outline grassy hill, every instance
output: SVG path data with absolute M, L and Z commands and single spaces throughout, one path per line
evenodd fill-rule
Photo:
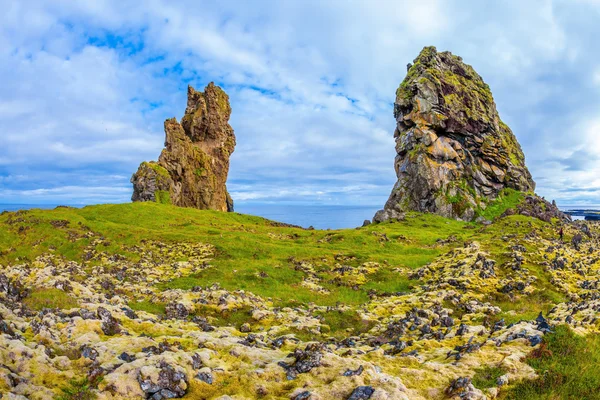
M 574 335 L 598 331 L 592 312 L 579 316 L 573 308 L 592 308 L 594 284 L 582 285 L 581 281 L 597 281 L 596 231 L 575 248 L 569 241 L 580 232 L 576 226 L 566 228 L 568 246 L 556 240 L 558 226 L 523 216 L 511 216 L 486 225 L 456 221 L 432 215 L 410 214 L 403 221 L 342 230 L 305 230 L 247 215 L 179 208 L 151 202 L 1 213 L 0 217 L 1 321 L 7 327 L 0 343 L 1 377 L 0 390 L 37 398 L 128 398 L 144 398 L 143 379 L 155 383 L 172 368 L 185 376 L 181 385 L 161 388 L 191 398 L 216 398 L 224 393 L 237 398 L 293 398 L 306 390 L 321 398 L 347 398 L 357 386 L 370 386 L 391 398 L 446 398 L 472 389 L 451 386 L 458 377 L 471 377 L 477 393 L 515 398 L 596 398 L 600 380 L 588 371 L 598 358 L 594 337 Z M 542 336 L 535 319 L 541 311 L 553 325 L 570 324 L 536 342 Z M 343 373 L 362 366 L 364 373 L 348 376 Z M 507 375 L 509 383 L 498 388 L 496 380 Z M 119 358 L 125 351 L 136 359 L 130 362 Z M 113 319 L 101 317 L 100 308 L 107 309 Z M 200 368 L 191 360 L 195 353 L 202 359 Z M 14 355 L 29 352 L 35 356 L 16 359 Z M 307 371 L 301 367 L 306 360 L 312 360 Z M 200 373 L 210 374 L 211 380 L 198 378 Z M 14 374 L 25 380 L 16 385 Z M 89 357 L 92 348 L 98 355 Z

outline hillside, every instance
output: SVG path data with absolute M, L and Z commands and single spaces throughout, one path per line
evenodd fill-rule
M 151 202 L 1 213 L 0 220 L 0 392 L 32 399 L 216 398 L 313 399 L 441 399 L 459 395 L 516 398 L 596 398 L 600 380 L 590 369 L 600 358 L 596 337 L 586 333 L 597 332 L 598 241 L 595 225 L 582 238 L 579 225 L 565 225 L 565 245 L 557 240 L 558 225 L 515 214 L 487 225 L 456 221 L 429 214 L 409 213 L 403 221 L 335 231 L 305 230 L 246 215 L 181 208 Z

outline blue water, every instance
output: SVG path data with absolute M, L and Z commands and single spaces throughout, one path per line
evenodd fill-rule
M 235 211 L 241 213 L 259 216 L 276 221 L 291 224 L 298 225 L 306 228 L 312 226 L 317 229 L 331 229 L 354 228 L 362 225 L 365 219 L 371 219 L 375 213 L 382 206 L 342 206 L 320 205 L 292 205 L 270 204 L 246 204 L 239 202 L 235 204 Z M 13 211 L 36 208 L 49 209 L 55 208 L 56 204 L 39 204 L 35 205 L 29 204 L 0 204 L 0 212 L 5 211 Z M 81 207 L 81 205 L 75 205 L 75 207 Z
M 275 204 L 254 204 L 237 202 L 235 206 L 235 212 L 259 216 L 272 220 L 301 226 L 306 228 L 312 226 L 317 229 L 331 229 L 354 228 L 362 225 L 365 219 L 371 219 L 375 213 L 382 206 L 354 206 L 320 205 L 297 205 Z M 0 211 L 12 211 L 35 208 L 49 209 L 56 208 L 55 204 L 0 204 Z M 589 209 L 600 209 L 599 205 L 590 205 L 580 206 L 571 205 L 559 207 L 563 210 L 582 208 Z M 582 219 L 582 217 L 574 217 L 574 219 Z M 78 208 L 83 205 L 73 205 Z
M 312 226 L 317 229 L 331 229 L 354 228 L 362 225 L 365 219 L 371 220 L 377 210 L 381 209 L 382 206 L 349 206 L 313 205 L 249 204 L 237 203 L 235 206 L 235 211 L 241 213 L 255 215 L 277 221 L 301 226 L 306 228 Z
M 40 209 L 52 209 L 56 207 L 58 205 L 50 204 L 0 204 L 0 212 L 5 211 L 15 211 L 22 210 L 39 208 Z M 78 206 L 76 207 L 80 207 L 82 206 Z

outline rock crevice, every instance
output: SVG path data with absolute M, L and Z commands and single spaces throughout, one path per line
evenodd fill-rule
M 174 118 L 166 120 L 164 125 L 165 135 L 165 147 L 161 153 L 157 162 L 143 162 L 131 179 L 134 187 L 132 201 L 155 201 L 161 203 L 168 203 L 183 207 L 192 207 L 200 209 L 211 209 L 223 211 L 233 211 L 233 202 L 226 188 L 226 183 L 229 167 L 229 159 L 234 150 L 236 142 L 234 132 L 228 122 L 231 114 L 231 109 L 228 96 L 221 88 L 210 83 L 202 93 L 189 86 L 187 105 L 184 116 L 180 123 Z

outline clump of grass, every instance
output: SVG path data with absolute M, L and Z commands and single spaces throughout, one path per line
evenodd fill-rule
M 89 381 L 87 377 L 80 379 L 73 379 L 69 381 L 68 385 L 62 388 L 61 389 L 62 394 L 56 398 L 59 400 L 93 400 L 97 398 L 96 394 L 93 391 L 94 385 Z
M 315 313 L 322 318 L 322 323 L 330 327 L 329 334 L 337 338 L 340 338 L 359 335 L 368 331 L 374 326 L 374 322 L 363 320 L 356 310 L 347 310 L 343 311 L 334 310 L 330 311 Z
M 157 315 L 165 315 L 166 304 L 161 302 L 154 302 L 147 300 L 141 301 L 132 301 L 127 304 L 132 310 L 137 311 L 142 311 Z
M 477 369 L 475 374 L 472 379 L 474 386 L 480 389 L 485 389 L 495 387 L 497 386 L 497 379 L 501 376 L 505 374 L 505 372 L 502 368 L 495 366 L 485 366 L 485 367 Z
M 506 188 L 501 191 L 496 199 L 489 203 L 485 209 L 478 212 L 478 215 L 488 220 L 493 220 L 498 217 L 502 215 L 505 211 L 516 206 L 521 203 L 524 198 L 524 193 L 510 188 Z
M 237 309 L 220 312 L 216 309 L 212 307 L 201 305 L 197 305 L 194 314 L 199 316 L 211 318 L 214 325 L 219 326 L 232 326 L 238 328 L 245 323 L 250 323 L 253 321 L 252 316 L 252 307 L 246 306 Z
M 38 311 L 48 308 L 53 309 L 68 309 L 75 308 L 79 306 L 76 299 L 71 296 L 67 293 L 61 290 L 53 288 L 39 288 L 37 289 L 33 289 L 27 297 L 22 301 L 26 306 L 33 310 Z
M 553 333 L 545 336 L 541 345 L 527 356 L 527 363 L 535 369 L 539 377 L 531 381 L 520 382 L 505 394 L 504 398 L 524 400 L 533 399 L 600 399 L 600 376 L 597 372 L 597 367 L 600 363 L 600 337 L 596 335 L 578 336 L 567 326 L 557 326 Z

